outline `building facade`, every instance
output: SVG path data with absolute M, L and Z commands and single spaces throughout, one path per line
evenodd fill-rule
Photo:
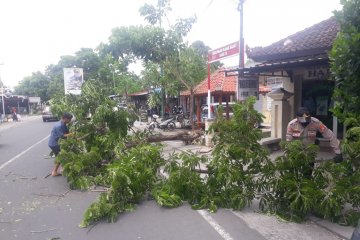
M 339 31 L 339 26 L 334 17 L 330 18 L 285 38 L 268 46 L 264 47 L 246 48 L 247 56 L 255 63 L 250 67 L 243 69 L 245 76 L 257 76 L 260 83 L 272 88 L 272 92 L 267 94 L 263 107 L 264 112 L 271 123 L 272 129 L 271 135 L 273 138 L 284 139 L 285 135 L 287 122 L 294 118 L 298 108 L 302 106 L 308 108 L 313 116 L 320 120 L 340 137 L 342 134 L 342 128 L 332 114 L 330 110 L 333 105 L 332 96 L 335 84 L 330 72 L 330 66 L 328 54 Z

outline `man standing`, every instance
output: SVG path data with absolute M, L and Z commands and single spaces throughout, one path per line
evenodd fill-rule
M 333 150 L 336 155 L 335 159 L 334 157 L 335 162 L 342 162 L 342 156 L 340 148 L 340 144 L 334 133 L 329 129 L 319 120 L 313 117 L 312 118 L 308 109 L 304 107 L 300 107 L 297 113 L 297 117 L 291 121 L 289 123 L 287 127 L 286 140 L 288 141 L 297 140 L 301 140 L 305 144 L 315 144 L 316 136 L 317 132 L 321 133 L 325 139 L 328 139 Z
M 12 113 L 12 117 L 13 121 L 18 121 L 16 109 L 15 107 L 12 107 L 12 111 L 11 109 Z
M 73 116 L 69 113 L 64 113 L 60 121 L 56 123 L 52 129 L 48 143 L 48 145 L 52 151 L 55 155 L 55 157 L 59 154 L 60 150 L 60 147 L 58 141 L 62 138 L 66 138 L 66 137 L 71 135 L 67 126 L 69 122 L 70 123 Z M 58 176 L 58 169 L 60 165 L 60 163 L 55 163 L 55 166 L 51 174 L 53 176 Z

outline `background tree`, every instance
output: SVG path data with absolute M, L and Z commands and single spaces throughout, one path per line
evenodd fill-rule
M 139 10 L 141 16 L 144 16 L 145 20 L 149 22 L 151 25 L 155 25 L 159 24 L 160 28 L 162 25 L 162 20 L 165 16 L 166 18 L 167 13 L 171 11 L 170 2 L 169 0 L 158 0 L 157 5 L 157 6 L 147 4 L 147 3 L 142 6 Z
M 116 85 L 117 83 L 115 90 L 118 94 L 122 95 L 127 103 L 129 100 L 129 93 L 131 93 L 139 91 L 142 89 L 142 85 L 140 79 L 136 74 L 128 72 L 123 72 L 119 74 L 118 75 L 116 79 Z
M 62 56 L 57 64 L 52 64 L 46 67 L 44 74 L 40 72 L 32 73 L 32 75 L 24 78 L 15 88 L 15 92 L 19 94 L 31 96 L 37 96 L 41 97 L 42 101 L 47 101 L 54 96 L 60 93 L 64 94 L 64 89 L 63 68 L 79 67 L 84 69 L 84 80 L 93 79 L 97 79 L 100 65 L 100 59 L 98 55 L 92 49 L 88 48 L 82 48 L 73 55 Z
M 180 49 L 179 55 L 173 58 L 169 58 L 164 67 L 167 75 L 179 82 L 183 84 L 190 93 L 190 120 L 192 125 L 192 129 L 194 129 L 193 119 L 194 111 L 194 90 L 195 86 L 205 78 L 207 71 L 205 62 L 203 58 L 194 48 L 190 47 L 185 47 Z
M 177 50 L 182 45 L 183 39 L 191 29 L 196 20 L 195 16 L 190 18 L 178 19 L 175 24 L 171 24 L 167 15 L 171 11 L 170 0 L 158 0 L 157 6 L 146 4 L 139 9 L 140 15 L 144 17 L 152 26 L 158 24 L 160 28 L 164 28 L 162 24 L 164 17 L 167 21 L 169 30 L 167 32 L 169 39 L 173 39 L 177 40 L 178 44 L 177 48 L 173 49 L 172 53 L 176 54 Z M 160 77 L 159 79 L 161 83 L 162 116 L 164 116 L 165 103 L 165 99 L 166 91 L 173 94 L 178 91 L 178 85 L 173 81 L 163 74 L 163 67 L 165 60 L 164 58 L 163 61 L 157 62 L 160 67 Z M 168 54 L 165 56 L 169 57 L 173 54 Z
M 148 73 L 153 72 L 156 68 L 160 77 L 150 81 L 149 77 L 153 73 L 145 75 L 146 80 L 145 85 L 155 87 L 160 86 L 160 88 L 165 89 L 167 84 L 166 80 L 161 73 L 160 75 L 161 70 L 160 66 L 165 61 L 167 57 L 175 53 L 179 43 L 178 39 L 170 37 L 164 29 L 153 26 L 132 26 L 128 27 L 121 27 L 113 29 L 110 37 L 109 38 L 109 43 L 103 44 L 99 47 L 100 55 L 103 56 L 110 53 L 112 59 L 129 63 L 137 60 L 142 62 L 144 67 L 150 67 Z M 122 77 L 125 73 L 124 71 Z
M 118 75 L 122 72 L 126 72 L 127 70 L 127 63 L 119 61 L 118 58 L 114 58 L 111 54 L 106 54 L 101 58 L 101 62 L 100 66 L 98 70 L 98 76 L 97 80 L 101 83 L 101 87 L 106 90 L 106 94 L 108 95 L 117 94 L 117 92 L 115 91 L 117 79 L 118 79 Z
M 48 77 L 40 72 L 35 72 L 30 76 L 26 77 L 20 82 L 18 86 L 15 87 L 15 94 L 29 96 L 35 96 L 40 97 L 42 101 L 47 101 L 51 98 L 50 97 L 47 93 L 47 88 L 49 87 L 50 81 Z
M 47 91 L 48 96 L 51 98 L 57 94 L 64 93 L 64 87 L 63 72 L 63 68 L 58 64 L 54 65 L 50 65 L 46 68 L 45 73 L 46 77 L 47 75 L 50 81 Z
M 342 0 L 343 10 L 335 12 L 335 15 L 340 25 L 340 31 L 338 36 L 333 45 L 333 47 L 330 53 L 331 65 L 331 70 L 335 78 L 336 84 L 334 95 L 334 99 L 337 103 L 334 109 L 334 115 L 343 121 L 347 118 L 360 118 L 360 66 L 360 4 L 360 0 Z
M 76 67 L 83 68 L 84 72 L 84 81 L 86 81 L 90 79 L 96 79 L 100 76 L 99 75 L 98 71 L 101 65 L 101 59 L 97 53 L 93 49 L 89 48 L 81 48 L 80 50 L 75 53 L 75 64 L 74 64 Z
M 202 56 L 205 62 L 209 61 L 208 60 L 208 53 L 211 49 L 209 46 L 205 45 L 205 43 L 199 40 L 196 41 L 191 44 L 192 49 L 193 48 L 196 49 L 198 53 Z M 218 69 L 222 67 L 224 65 L 219 61 L 218 61 L 210 64 L 211 73 Z

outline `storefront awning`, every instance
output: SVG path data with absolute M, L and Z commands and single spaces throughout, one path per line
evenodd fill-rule
M 286 59 L 275 61 L 271 61 L 255 64 L 254 66 L 242 69 L 239 68 L 230 70 L 224 70 L 226 76 L 237 76 L 241 70 L 244 72 L 244 75 L 268 75 L 275 72 L 285 71 L 290 70 L 296 68 L 301 68 L 311 66 L 322 66 L 320 65 L 328 66 L 329 62 L 328 56 L 324 54 L 320 54 L 322 55 L 308 56 L 300 57 L 296 58 Z

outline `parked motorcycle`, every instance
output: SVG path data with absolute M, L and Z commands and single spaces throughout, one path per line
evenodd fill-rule
M 159 117 L 158 115 L 154 114 L 152 114 L 151 122 L 150 123 L 148 127 L 149 130 L 152 131 L 157 127 L 158 127 L 159 123 L 157 120 Z
M 178 113 L 180 114 L 175 115 L 175 123 L 178 122 L 179 122 L 180 127 L 184 129 L 189 128 L 191 128 L 191 125 L 189 117 L 182 113 Z
M 175 122 L 173 117 L 165 120 L 159 123 L 158 120 L 160 117 L 158 115 L 154 114 L 152 116 L 152 120 L 148 127 L 149 130 L 151 131 L 155 129 L 155 127 L 156 127 L 163 130 L 171 130 L 175 129 Z

